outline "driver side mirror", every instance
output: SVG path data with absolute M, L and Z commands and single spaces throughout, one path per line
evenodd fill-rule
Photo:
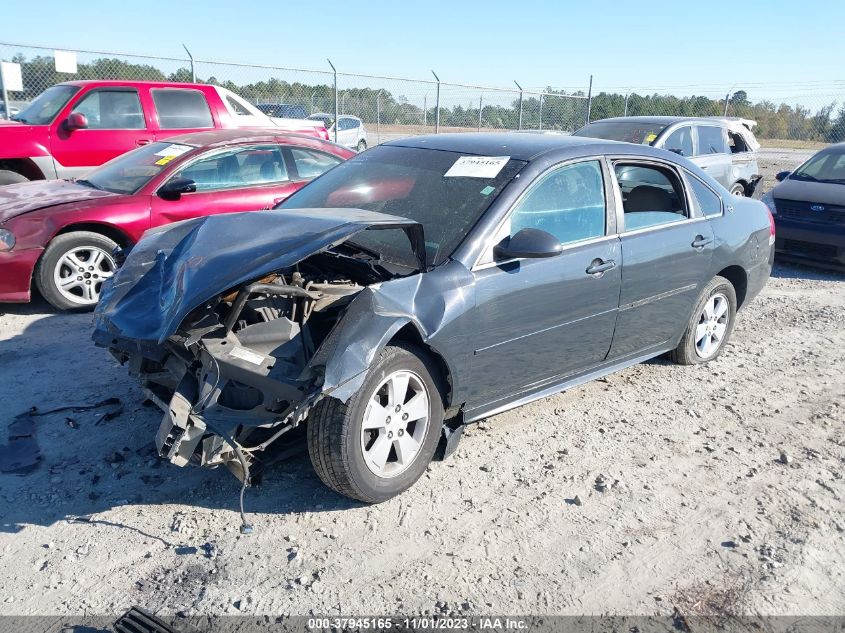
M 65 128 L 69 131 L 88 128 L 88 122 L 87 118 L 84 114 L 77 112 L 72 112 L 65 121 Z
M 790 171 L 782 171 L 777 173 L 775 177 L 778 182 L 782 182 L 784 180 L 788 178 L 791 173 Z
M 494 256 L 500 259 L 527 258 L 543 258 L 556 256 L 562 252 L 562 245 L 556 237 L 545 231 L 533 228 L 523 228 L 513 236 L 504 240 L 493 249 Z
M 182 194 L 197 192 L 196 182 L 191 179 L 182 177 L 176 177 L 164 184 L 158 191 L 158 196 L 163 199 L 168 200 L 178 200 Z

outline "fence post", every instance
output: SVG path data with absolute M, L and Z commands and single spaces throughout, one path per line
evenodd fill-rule
M 518 122 L 518 130 L 522 130 L 523 116 L 523 90 L 519 83 L 514 80 L 515 85 L 519 88 L 519 102 L 518 109 L 519 107 Z
M 440 117 L 440 80 L 436 73 L 432 70 L 432 74 L 435 78 L 436 82 L 436 105 L 435 128 L 435 134 L 439 133 Z
M 544 93 L 540 93 L 539 112 L 539 123 L 538 130 L 542 130 L 542 119 L 543 105 L 543 101 Z
M 478 125 L 478 129 L 479 133 L 481 131 L 482 121 L 482 113 L 483 105 L 482 107 L 483 99 L 483 93 L 479 98 L 479 112 Z
M 330 59 L 326 59 L 332 69 L 334 81 L 334 142 L 337 143 L 338 137 L 339 96 L 338 92 L 337 71 Z
M 726 95 L 725 99 L 725 103 L 724 112 L 723 116 L 727 117 L 728 111 L 729 101 L 731 94 L 730 90 Z
M 192 83 L 196 83 L 196 79 L 194 59 L 191 53 L 184 43 L 182 48 L 184 48 L 189 57 L 191 67 L 191 71 Z
M 423 115 L 423 124 L 424 128 L 427 127 L 427 92 L 425 96 L 424 94 Z
M 593 76 L 590 75 L 588 91 L 587 101 L 586 123 L 584 124 L 589 124 L 590 122 L 591 111 L 592 91 Z
M 9 120 L 11 116 L 10 112 L 11 108 L 8 97 L 8 94 L 5 81 L 3 79 L 2 75 L 2 71 L 0 71 L 0 86 L 2 86 L 2 96 L 4 107 L 4 118 Z
M 381 112 L 380 101 L 382 90 L 378 90 L 376 102 L 377 108 L 377 115 L 376 119 L 377 129 L 377 143 L 380 144 L 380 114 Z
M 311 107 L 310 114 L 314 114 L 315 109 L 315 105 L 314 105 L 316 93 L 318 91 L 313 91 L 311 97 Z
M 628 106 L 630 93 L 626 93 L 625 97 L 623 117 L 627 117 L 628 110 Z

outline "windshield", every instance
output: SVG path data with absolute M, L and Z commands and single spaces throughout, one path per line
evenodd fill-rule
M 306 208 L 357 208 L 399 216 L 420 222 L 425 230 L 427 262 L 437 265 L 450 256 L 502 190 L 526 163 L 504 157 L 488 158 L 430 149 L 378 146 L 340 164 L 294 194 L 278 207 L 287 209 Z M 414 266 L 407 239 L 400 231 L 366 231 L 355 237 L 355 243 L 379 254 L 384 260 L 403 265 Z M 485 160 L 491 165 L 479 167 L 473 164 Z
M 55 85 L 44 91 L 21 112 L 12 117 L 13 120 L 33 125 L 46 125 L 52 123 L 59 112 L 68 102 L 75 93 L 79 91 L 79 87 L 70 85 Z
M 77 181 L 78 183 L 98 189 L 120 194 L 133 194 L 146 184 L 154 177 L 161 173 L 172 160 L 194 149 L 192 146 L 172 143 L 159 142 L 149 144 L 116 158 L 97 169 L 89 173 L 86 179 Z
M 845 184 L 845 152 L 822 152 L 812 157 L 792 173 L 789 177 L 790 179 L 831 183 L 841 184 Z
M 605 120 L 591 123 L 573 133 L 574 136 L 586 137 L 648 145 L 652 144 L 667 126 L 665 124 L 649 122 L 641 122 L 630 120 Z

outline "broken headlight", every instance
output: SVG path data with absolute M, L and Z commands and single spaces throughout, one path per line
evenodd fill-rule
M 9 231 L 5 229 L 0 229 L 0 251 L 11 251 L 15 245 L 16 239 L 14 235 Z

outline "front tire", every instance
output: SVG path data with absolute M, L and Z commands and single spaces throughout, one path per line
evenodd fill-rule
M 737 182 L 730 188 L 730 193 L 735 196 L 742 197 L 746 197 L 746 191 L 744 186 L 741 182 Z
M 114 274 L 116 266 L 112 253 L 117 246 L 116 242 L 101 234 L 85 231 L 78 231 L 57 236 L 50 242 L 39 263 L 35 276 L 37 287 L 41 294 L 51 305 L 60 310 L 92 310 L 99 300 L 102 283 Z
M 0 186 L 11 184 L 15 184 L 29 181 L 29 179 L 22 175 L 16 172 L 8 170 L 0 170 Z
M 670 352 L 670 359 L 677 364 L 686 365 L 701 364 L 715 359 L 721 354 L 733 330 L 737 308 L 737 301 L 734 287 L 728 280 L 720 276 L 716 276 L 705 287 L 698 299 L 687 327 L 676 349 Z
M 321 400 L 310 413 L 307 428 L 309 454 L 315 470 L 323 483 L 342 495 L 368 503 L 378 503 L 394 497 L 410 487 L 420 478 L 433 457 L 439 441 L 444 416 L 442 392 L 436 381 L 438 374 L 434 363 L 422 351 L 410 346 L 387 346 L 374 362 L 360 390 L 346 404 L 329 396 Z
M 356 148 L 358 153 L 360 153 L 366 150 L 367 149 L 367 145 L 366 141 L 362 139 L 358 143 Z

